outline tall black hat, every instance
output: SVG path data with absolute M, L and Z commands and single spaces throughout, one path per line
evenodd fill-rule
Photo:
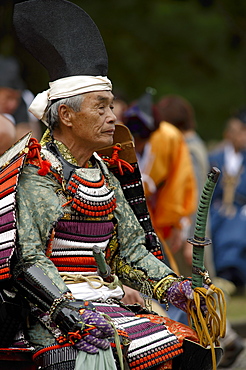
M 50 78 L 50 88 L 36 96 L 29 109 L 37 118 L 42 120 L 46 124 L 46 113 L 49 105 L 49 101 L 64 98 L 83 93 L 101 90 L 111 90 L 112 86 L 110 81 L 107 77 L 108 61 L 107 54 L 103 40 L 97 27 L 90 17 L 79 7 L 72 3 L 64 0 L 30 0 L 15 5 L 13 22 L 19 39 L 23 45 L 48 71 Z
M 52 81 L 66 77 L 79 75 L 100 76 L 107 76 L 108 62 L 106 49 L 98 28 L 86 12 L 76 5 L 70 2 L 63 0 L 30 0 L 15 5 L 14 12 L 14 25 L 18 37 L 20 41 L 24 46 L 47 70 Z

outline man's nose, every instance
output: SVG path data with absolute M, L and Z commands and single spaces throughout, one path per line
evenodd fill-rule
M 108 122 L 113 123 L 115 123 L 117 119 L 117 118 L 113 111 L 112 110 L 111 108 L 108 116 Z

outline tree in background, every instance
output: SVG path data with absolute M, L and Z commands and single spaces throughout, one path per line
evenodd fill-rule
M 246 73 L 245 69 L 246 43 L 245 39 L 246 25 L 244 21 L 246 14 L 246 0 L 233 1 L 229 0 L 128 0 L 109 0 L 105 1 L 97 0 L 72 0 L 90 14 L 99 28 L 105 42 L 109 57 L 109 76 L 114 82 L 114 87 L 123 91 L 131 101 L 139 96 L 146 86 L 153 86 L 157 91 L 156 98 L 169 93 L 182 95 L 190 101 L 196 110 L 199 124 L 198 132 L 205 141 L 220 139 L 224 121 L 228 115 L 238 107 L 244 105 L 246 96 Z M 48 78 L 45 70 L 19 46 L 11 26 L 11 16 L 13 4 L 21 1 L 15 0 L 2 0 L 0 7 L 0 53 L 7 55 L 13 55 L 19 58 L 23 68 L 23 77 L 34 94 L 47 88 Z

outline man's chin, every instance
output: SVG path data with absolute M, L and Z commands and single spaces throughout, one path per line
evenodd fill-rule
M 113 136 L 111 137 L 107 140 L 104 141 L 104 143 L 98 145 L 98 149 L 96 150 L 99 150 L 103 148 L 108 147 L 113 145 Z
M 110 146 L 113 145 L 114 141 L 114 136 L 113 135 L 109 135 L 105 141 L 104 139 L 104 146 L 103 144 L 102 148 L 106 146 Z

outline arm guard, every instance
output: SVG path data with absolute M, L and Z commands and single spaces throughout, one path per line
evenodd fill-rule
M 45 274 L 43 270 L 35 265 L 31 265 L 22 269 L 20 273 L 19 270 L 15 275 L 15 286 L 24 296 L 28 301 L 37 306 L 43 311 L 49 313 L 53 321 L 54 321 L 66 335 L 69 331 L 74 332 L 78 330 L 82 331 L 84 327 L 83 321 L 79 312 L 80 309 L 85 309 L 85 308 L 93 310 L 93 306 L 89 304 L 90 305 L 85 306 L 83 301 L 76 301 L 68 288 L 67 291 L 63 292 L 59 289 L 49 277 Z

